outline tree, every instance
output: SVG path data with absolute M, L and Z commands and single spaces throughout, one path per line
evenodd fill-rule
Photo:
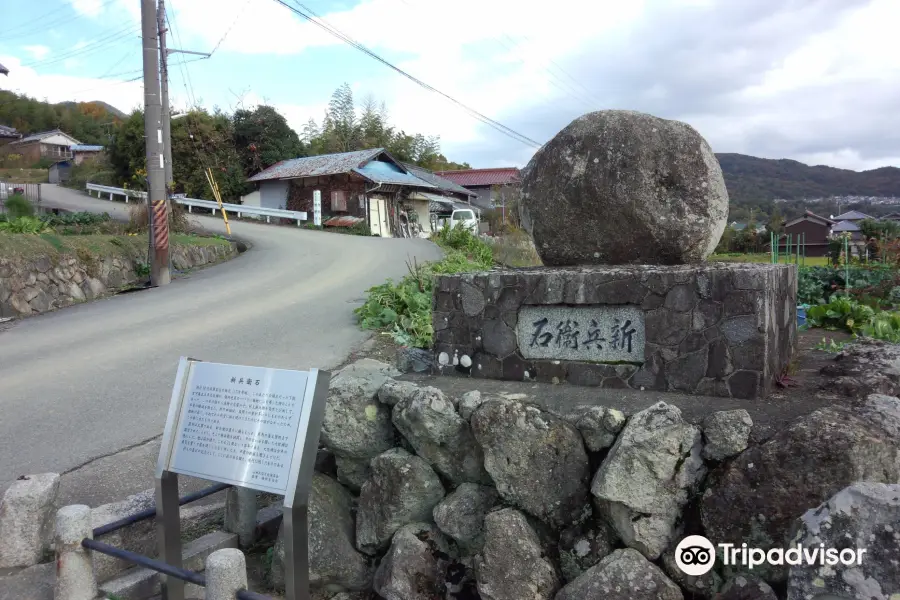
M 288 124 L 285 118 L 270 106 L 261 105 L 252 110 L 240 109 L 233 115 L 233 139 L 245 173 L 251 176 L 282 160 L 305 156 L 307 151 L 296 133 Z
M 768 231 L 777 235 L 781 235 L 784 231 L 784 225 L 785 221 L 779 209 L 776 207 L 771 215 L 768 219 L 766 226 Z
M 329 152 L 347 152 L 357 149 L 357 142 L 359 135 L 355 106 L 352 91 L 349 84 L 345 83 L 332 94 L 321 135 L 325 138 L 325 149 Z

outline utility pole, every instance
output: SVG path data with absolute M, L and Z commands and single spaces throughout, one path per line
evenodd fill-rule
M 170 284 L 168 218 L 166 204 L 165 177 L 159 71 L 158 34 L 156 0 L 141 0 L 144 96 L 144 110 L 146 154 L 146 164 L 148 187 L 147 203 L 150 241 L 152 249 L 151 256 L 151 285 L 158 286 Z
M 168 200 L 173 190 L 173 184 L 171 136 L 171 127 L 168 84 L 168 52 L 166 44 L 166 34 L 167 30 L 166 23 L 165 0 L 158 0 L 157 16 L 159 39 L 160 74 L 162 105 L 162 122 L 165 168 L 166 199 Z

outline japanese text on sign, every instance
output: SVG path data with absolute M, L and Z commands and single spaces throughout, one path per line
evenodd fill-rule
M 297 431 L 308 375 L 303 372 L 198 362 L 194 364 L 183 400 L 170 467 L 172 471 L 276 493 L 284 493 L 287 487 L 295 443 L 306 435 Z
M 645 332 L 643 311 L 633 306 L 607 306 L 585 307 L 551 306 L 526 306 L 519 311 L 517 334 L 519 350 L 524 358 L 606 362 L 625 362 L 642 363 L 644 359 Z

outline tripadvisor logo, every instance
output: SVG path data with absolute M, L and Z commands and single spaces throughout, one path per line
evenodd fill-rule
M 738 546 L 728 543 L 720 543 L 716 546 L 704 536 L 692 535 L 681 540 L 675 551 L 675 562 L 680 570 L 689 576 L 702 576 L 713 568 L 717 559 L 716 552 L 717 546 L 722 563 L 727 566 L 744 566 L 750 570 L 765 564 L 778 566 L 787 565 L 835 566 L 839 564 L 846 566 L 860 566 L 867 550 L 852 548 L 825 548 L 824 544 L 813 546 L 795 545 L 786 549 L 776 548 L 766 550 L 750 547 L 745 543 Z

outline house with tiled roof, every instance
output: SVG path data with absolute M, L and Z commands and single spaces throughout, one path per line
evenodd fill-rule
M 365 222 L 372 234 L 387 237 L 426 236 L 432 232 L 431 206 L 436 203 L 458 203 L 470 206 L 468 200 L 474 193 L 421 167 L 400 163 L 384 147 L 364 150 L 283 160 L 248 179 L 258 185 L 258 193 L 246 197 L 245 203 L 265 207 L 307 212 L 311 222 L 318 207 L 324 227 L 350 226 Z
M 499 207 L 508 195 L 504 192 L 512 190 L 517 191 L 521 188 L 521 176 L 518 168 L 511 167 L 505 168 L 470 169 L 466 170 L 439 171 L 434 173 L 478 194 L 471 203 L 482 209 L 489 209 Z
M 44 158 L 55 162 L 72 159 L 71 146 L 81 144 L 77 139 L 58 129 L 48 131 L 36 133 L 11 142 L 2 147 L 2 152 L 9 154 L 20 154 L 25 162 L 34 163 Z

